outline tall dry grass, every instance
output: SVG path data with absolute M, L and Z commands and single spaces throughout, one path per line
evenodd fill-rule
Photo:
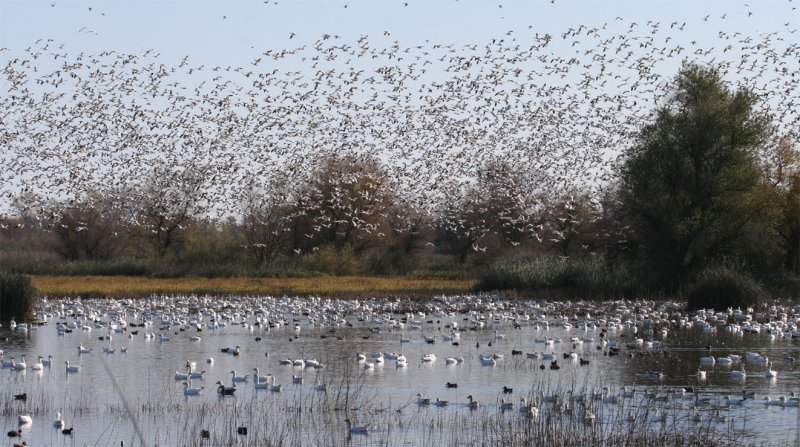
M 272 295 L 287 295 L 291 296 L 320 295 L 336 297 L 385 297 L 398 295 L 427 297 L 443 294 L 458 294 L 470 292 L 474 286 L 474 281 L 430 278 L 426 279 L 407 277 L 388 278 L 384 277 L 366 277 L 354 276 L 299 278 L 152 278 L 121 276 L 32 276 L 32 283 L 43 295 L 58 297 L 68 296 L 125 298 L 130 297 L 145 297 L 154 294 Z

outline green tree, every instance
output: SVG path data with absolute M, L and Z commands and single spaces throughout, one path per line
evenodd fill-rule
M 758 97 L 745 87 L 734 91 L 726 86 L 717 70 L 692 64 L 685 64 L 675 80 L 674 89 L 665 104 L 657 110 L 655 121 L 642 129 L 635 144 L 629 150 L 621 171 L 621 202 L 630 231 L 629 242 L 639 266 L 644 267 L 647 278 L 660 286 L 670 288 L 690 279 L 712 261 L 735 258 L 746 233 L 757 227 L 764 228 L 765 220 L 774 214 L 774 203 L 766 198 L 770 188 L 758 161 L 758 152 L 766 141 L 770 128 L 767 118 L 756 111 Z

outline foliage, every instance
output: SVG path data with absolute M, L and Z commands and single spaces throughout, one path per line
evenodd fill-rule
M 30 278 L 25 275 L 5 273 L 0 272 L 0 319 L 5 320 L 12 318 L 21 321 L 25 321 L 32 317 L 32 313 L 36 302 L 36 291 L 31 284 Z
M 266 264 L 276 256 L 281 250 L 285 249 L 290 239 L 290 221 L 295 217 L 293 207 L 283 199 L 288 195 L 285 185 L 281 182 L 272 182 L 269 187 L 259 188 L 251 184 L 245 193 L 242 203 L 242 230 L 246 243 L 245 247 L 251 254 L 256 264 L 262 266 Z
M 554 292 L 571 297 L 609 299 L 616 297 L 633 297 L 637 291 L 635 277 L 622 267 L 611 268 L 599 259 L 587 259 L 575 260 L 567 258 L 555 258 L 549 257 L 536 259 L 520 259 L 492 264 L 483 271 L 477 288 L 484 291 L 499 290 L 512 290 L 531 293 Z
M 784 269 L 800 276 L 800 148 L 796 147 L 789 135 L 784 135 L 779 138 L 766 154 L 765 159 L 765 167 L 771 181 L 775 188 L 780 209 L 780 217 L 777 223 L 777 231 L 783 250 Z
M 300 264 L 305 270 L 318 272 L 337 276 L 353 275 L 361 273 L 361 267 L 358 260 L 350 246 L 346 246 L 339 248 L 332 244 L 328 244 L 323 246 L 309 254 L 304 255 L 301 259 Z
M 631 254 L 642 269 L 643 276 L 657 286 L 673 290 L 683 281 L 690 279 L 715 259 L 738 256 L 734 248 L 747 231 L 766 230 L 775 212 L 774 203 L 769 197 L 770 190 L 757 161 L 758 152 L 769 130 L 766 118 L 756 113 L 757 96 L 745 87 L 733 92 L 726 86 L 717 70 L 687 63 L 675 79 L 675 89 L 667 104 L 657 110 L 655 122 L 642 128 L 636 145 L 629 150 L 621 174 L 621 198 L 624 216 L 629 224 Z
M 202 194 L 203 186 L 207 179 L 207 169 L 202 166 L 179 167 L 162 165 L 155 165 L 150 173 L 142 176 L 142 183 L 134 187 L 126 204 L 127 218 L 132 223 L 138 237 L 148 243 L 157 257 L 162 259 L 170 252 L 181 246 L 184 241 L 184 229 L 193 217 L 202 215 L 205 209 Z
M 387 176 L 378 162 L 372 158 L 340 157 L 331 156 L 324 159 L 298 203 L 298 207 L 301 212 L 293 227 L 293 249 L 308 249 L 332 244 L 339 249 L 349 245 L 354 251 L 361 251 L 374 242 L 381 231 L 387 210 L 391 208 L 394 198 Z
M 106 260 L 114 258 L 122 252 L 126 243 L 121 217 L 117 209 L 110 203 L 105 203 L 103 195 L 98 194 L 92 194 L 84 200 L 61 211 L 52 224 L 52 231 L 57 237 L 58 243 L 58 252 L 66 259 L 71 261 L 82 260 Z
M 502 161 L 495 161 L 488 164 L 478 171 L 476 182 L 463 191 L 461 195 L 449 201 L 443 206 L 436 232 L 435 243 L 441 253 L 455 256 L 460 263 L 464 263 L 471 257 L 475 264 L 479 264 L 521 244 L 533 224 L 531 216 L 532 202 L 537 200 L 538 196 L 530 191 L 528 185 L 535 182 L 525 178 L 521 170 Z
M 757 306 L 764 301 L 765 293 L 762 287 L 750 277 L 725 267 L 710 267 L 701 273 L 687 294 L 687 305 L 690 310 L 703 309 L 710 309 L 723 310 L 729 308 L 743 308 Z

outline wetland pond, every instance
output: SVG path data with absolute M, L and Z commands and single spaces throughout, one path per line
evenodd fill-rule
M 795 445 L 800 436 L 800 411 L 794 392 L 800 392 L 800 347 L 794 309 L 777 307 L 761 312 L 686 313 L 675 303 L 633 302 L 593 303 L 507 300 L 485 296 L 440 297 L 427 302 L 326 300 L 321 298 L 215 297 L 156 297 L 140 300 L 45 300 L 37 314 L 40 324 L 27 328 L 2 322 L 3 369 L 0 373 L 3 424 L 8 445 L 25 441 L 29 446 L 329 445 L 528 445 L 539 442 L 556 445 L 614 445 L 625 443 Z M 232 388 L 233 372 L 248 379 L 237 383 L 232 396 L 219 393 L 217 382 Z M 187 374 L 190 361 L 199 377 L 188 381 L 175 375 Z M 52 356 L 51 365 L 34 370 L 38 357 Z M 57 411 L 71 435 L 54 426 Z M 31 414 L 32 423 L 20 424 L 19 415 Z M 398 367 L 398 354 L 408 359 L 405 367 Z M 67 373 L 66 363 L 81 369 Z M 743 365 L 747 377 L 736 378 Z M 769 368 L 778 376 L 767 378 Z M 560 369 L 550 369 L 555 359 Z

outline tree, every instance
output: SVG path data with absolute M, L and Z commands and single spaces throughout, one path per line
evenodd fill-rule
M 630 230 L 629 241 L 633 254 L 649 278 L 661 286 L 673 287 L 697 273 L 711 261 L 736 255 L 732 248 L 741 244 L 743 234 L 760 224 L 773 213 L 770 200 L 762 200 L 769 188 L 758 162 L 758 152 L 767 139 L 769 127 L 766 117 L 755 110 L 758 99 L 747 87 L 733 92 L 726 86 L 717 70 L 686 63 L 675 80 L 674 89 L 666 104 L 657 110 L 655 121 L 642 129 L 635 144 L 628 150 L 621 172 L 621 203 Z
M 97 194 L 90 194 L 88 198 L 65 208 L 59 214 L 53 224 L 53 232 L 57 237 L 59 242 L 58 251 L 65 258 L 69 260 L 107 260 L 115 258 L 124 248 L 125 239 L 119 212 L 110 202 Z
M 394 195 L 387 176 L 376 160 L 369 158 L 358 158 L 350 156 L 340 157 L 331 156 L 324 159 L 298 203 L 298 209 L 302 211 L 300 221 L 293 225 L 295 249 L 332 245 L 339 249 L 349 246 L 358 253 L 366 248 L 371 242 L 379 239 L 379 233 L 384 232 L 383 224 L 387 213 L 394 201 Z
M 577 191 L 565 195 L 564 197 L 556 200 L 551 205 L 547 213 L 547 225 L 549 241 L 559 256 L 568 257 L 575 255 L 585 255 L 588 251 L 593 250 L 599 239 L 593 236 L 596 231 L 596 224 L 599 219 L 599 207 L 593 203 L 589 195 Z
M 252 253 L 256 263 L 260 266 L 265 264 L 273 258 L 286 244 L 289 238 L 291 211 L 290 206 L 286 199 L 287 193 L 281 183 L 274 182 L 267 187 L 259 188 L 252 184 L 246 191 L 242 201 L 242 226 L 246 242 L 246 249 Z
M 205 209 L 203 188 L 206 180 L 205 170 L 194 166 L 184 167 L 156 166 L 148 176 L 143 176 L 144 184 L 134 188 L 128 201 L 129 211 L 129 219 L 134 226 L 139 227 L 142 238 L 150 243 L 159 259 L 163 259 L 169 251 L 183 242 L 184 231 L 193 216 L 202 215 Z
M 521 244 L 526 234 L 526 228 L 531 225 L 530 212 L 531 206 L 529 202 L 535 196 L 525 188 L 527 183 L 519 169 L 502 161 L 492 161 L 478 171 L 476 182 L 457 197 L 445 204 L 441 213 L 441 219 L 437 229 L 436 244 L 441 252 L 455 256 L 459 263 L 464 263 L 469 255 L 496 255 Z
M 767 154 L 766 159 L 766 169 L 779 197 L 779 201 L 781 209 L 781 216 L 778 223 L 777 230 L 785 256 L 784 266 L 789 271 L 800 274 L 800 149 L 796 148 L 787 134 L 778 139 Z

